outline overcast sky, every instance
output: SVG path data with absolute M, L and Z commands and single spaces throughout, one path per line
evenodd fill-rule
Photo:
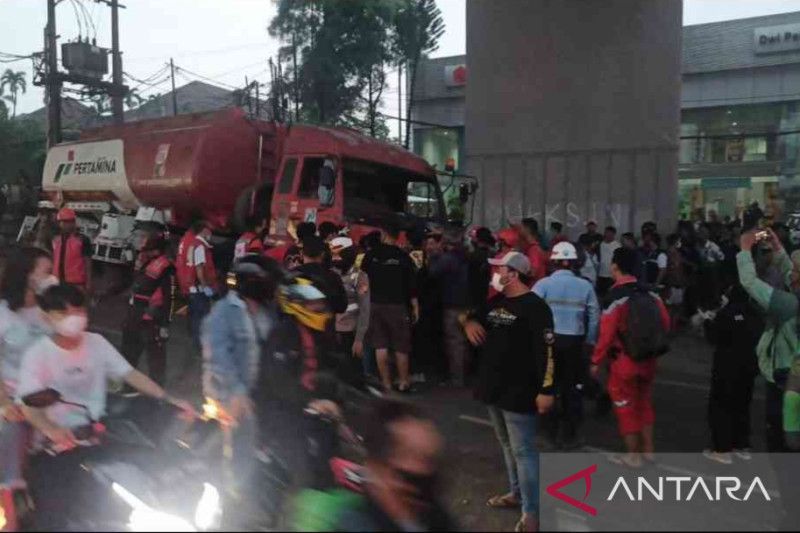
M 128 7 L 120 12 L 120 20 L 124 70 L 141 80 L 148 79 L 162 69 L 172 56 L 179 67 L 216 81 L 219 85 L 242 86 L 246 75 L 250 80 L 256 78 L 265 83 L 269 81 L 268 58 L 276 53 L 277 43 L 269 37 L 266 29 L 275 11 L 272 0 L 121 0 Z M 46 21 L 46 0 L 0 0 L 0 51 L 25 55 L 42 48 L 43 27 Z M 684 24 L 695 24 L 800 10 L 800 0 L 684 0 Z M 442 10 L 447 30 L 434 57 L 465 53 L 465 0 L 437 0 Z M 91 0 L 81 0 L 97 30 L 80 17 L 83 35 L 97 36 L 98 44 L 110 47 L 110 9 Z M 58 29 L 62 42 L 77 36 L 79 31 L 74 0 L 63 0 L 57 7 Z M 19 97 L 18 113 L 28 112 L 43 106 L 43 93 L 40 88 L 29 86 L 27 94 Z M 170 90 L 166 71 L 153 79 L 155 87 L 125 80 L 143 95 Z M 385 94 L 385 106 L 393 115 L 397 111 L 396 75 L 392 75 L 393 84 Z M 0 63 L 0 70 L 8 67 L 25 71 L 31 81 L 31 61 L 23 60 L 9 65 Z M 177 84 L 182 85 L 196 76 L 179 73 Z

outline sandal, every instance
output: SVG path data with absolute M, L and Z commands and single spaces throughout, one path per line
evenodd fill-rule
M 489 507 L 497 509 L 515 509 L 521 507 L 521 501 L 514 495 L 510 493 L 500 495 L 495 495 L 487 500 L 486 505 Z
M 614 454 L 608 457 L 608 461 L 614 464 L 621 466 L 626 467 L 633 470 L 640 470 L 643 466 L 643 462 L 635 463 L 630 460 L 627 454 Z

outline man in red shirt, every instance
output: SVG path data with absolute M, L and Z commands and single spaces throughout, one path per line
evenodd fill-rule
M 550 255 L 541 248 L 538 223 L 535 219 L 531 218 L 523 219 L 519 228 L 520 238 L 520 249 L 527 257 L 531 266 L 531 278 L 533 283 L 547 276 L 547 265 Z
M 642 465 L 642 457 L 652 461 L 654 450 L 653 436 L 654 414 L 652 400 L 652 388 L 657 366 L 656 356 L 636 359 L 628 352 L 631 345 L 623 340 L 631 338 L 629 327 L 629 309 L 638 287 L 637 279 L 633 274 L 638 265 L 638 255 L 635 250 L 620 248 L 614 252 L 611 269 L 614 283 L 605 301 L 606 305 L 601 317 L 599 337 L 592 356 L 590 371 L 593 378 L 597 379 L 600 365 L 607 358 L 611 358 L 608 386 L 608 391 L 614 405 L 619 427 L 628 453 L 619 460 L 632 468 Z M 670 320 L 668 311 L 658 296 L 651 294 L 657 306 L 664 333 L 669 330 Z
M 60 233 L 53 241 L 53 258 L 54 264 L 53 271 L 62 283 L 70 284 L 79 288 L 87 294 L 91 294 L 92 286 L 92 245 L 88 238 L 79 232 L 76 222 L 76 212 L 69 208 L 62 208 L 57 215 Z

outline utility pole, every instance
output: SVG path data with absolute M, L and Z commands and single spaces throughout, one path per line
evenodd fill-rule
M 402 145 L 402 82 L 402 62 L 398 66 L 398 143 Z
M 119 43 L 119 20 L 118 16 L 119 4 L 119 0 L 110 0 L 111 13 L 112 49 L 112 81 L 114 88 L 111 94 L 113 118 L 116 124 L 122 124 L 124 121 L 123 103 L 125 95 L 125 91 L 122 87 L 122 77 L 123 73 L 122 66 L 122 61 Z
M 296 35 L 296 31 L 293 31 L 292 38 L 293 62 L 294 75 L 293 78 L 294 92 L 295 122 L 299 122 L 299 90 L 298 79 L 297 54 Z
M 48 129 L 47 144 L 49 148 L 61 142 L 61 80 L 57 77 L 58 67 L 58 61 L 56 27 L 55 0 L 47 0 L 47 22 L 45 47 L 46 69 L 45 85 L 47 93 L 48 115 Z
M 255 107 L 255 114 L 256 118 L 260 118 L 260 99 L 259 88 L 260 84 L 256 81 L 254 81 L 255 85 L 256 100 Z
M 170 58 L 171 79 L 172 85 L 172 95 L 173 115 L 176 116 L 178 115 L 177 98 L 175 83 L 175 71 L 173 58 Z

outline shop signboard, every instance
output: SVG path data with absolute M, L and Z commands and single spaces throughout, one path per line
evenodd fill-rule
M 449 87 L 458 87 L 465 86 L 467 81 L 467 69 L 465 64 L 459 64 L 455 65 L 451 65 L 445 66 L 445 84 Z
M 709 178 L 702 178 L 701 186 L 703 190 L 743 188 L 750 189 L 751 187 L 751 178 L 747 177 L 713 177 Z
M 800 23 L 791 24 L 776 26 L 756 28 L 754 31 L 754 50 L 755 54 L 765 54 L 800 50 Z

